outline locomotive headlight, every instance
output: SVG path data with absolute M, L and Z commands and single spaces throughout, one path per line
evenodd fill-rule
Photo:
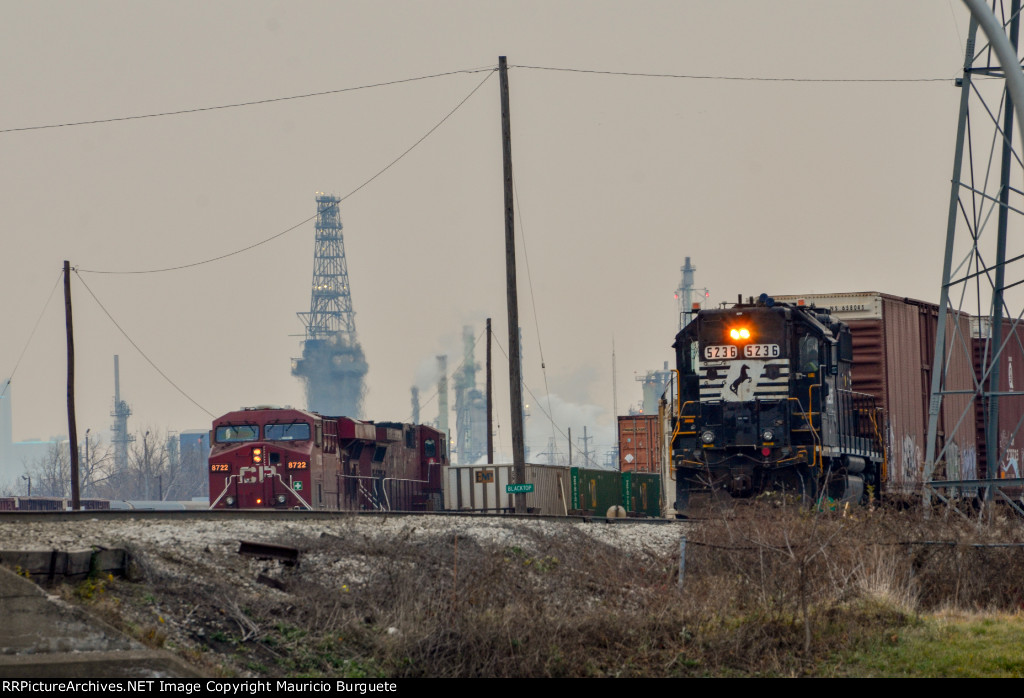
M 258 464 L 262 463 L 263 459 L 263 455 L 262 448 L 254 447 L 252 450 L 252 461 L 254 464 Z
M 770 429 L 765 429 L 762 434 L 762 440 L 768 442 L 773 441 L 774 437 L 774 432 Z
M 701 440 L 706 444 L 711 444 L 715 438 L 715 433 L 711 430 L 704 430 L 701 435 Z
M 733 340 L 745 340 L 750 338 L 751 334 L 748 328 L 734 328 L 730 330 L 729 335 Z

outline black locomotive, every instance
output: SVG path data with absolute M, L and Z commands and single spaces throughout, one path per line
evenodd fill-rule
M 679 394 L 671 444 L 676 483 L 676 512 L 685 514 L 692 492 L 728 493 L 731 497 L 749 497 L 770 491 L 790 492 L 809 502 L 846 499 L 858 501 L 878 494 L 884 459 L 882 443 L 883 419 L 873 396 L 850 390 L 853 348 L 849 327 L 822 310 L 798 304 L 777 303 L 765 294 L 730 308 L 700 310 L 675 339 Z

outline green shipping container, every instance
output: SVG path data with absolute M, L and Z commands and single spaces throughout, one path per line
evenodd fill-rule
M 661 516 L 660 504 L 661 484 L 661 478 L 658 474 L 646 473 L 627 472 L 622 474 L 624 506 L 630 516 L 643 516 L 656 518 Z
M 578 468 L 573 467 L 571 471 L 572 509 L 591 515 L 604 516 L 609 508 L 621 504 L 621 491 L 620 472 L 614 471 Z
M 610 508 L 617 505 L 623 507 L 629 515 L 656 517 L 660 517 L 660 476 L 656 474 L 635 473 L 579 468 L 570 468 L 571 501 L 571 510 L 595 516 L 604 516 Z

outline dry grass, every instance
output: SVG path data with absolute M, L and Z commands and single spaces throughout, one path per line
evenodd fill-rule
M 829 675 L 832 657 L 875 645 L 898 630 L 919 626 L 919 613 L 941 609 L 1016 611 L 1024 604 L 1024 551 L 1016 547 L 982 547 L 1021 541 L 1021 526 L 1012 520 L 988 526 L 936 516 L 925 522 L 918 513 L 860 509 L 818 515 L 795 507 L 753 504 L 693 525 L 688 534 L 685 584 L 677 585 L 678 552 L 639 549 L 622 552 L 569 525 L 548 534 L 537 528 L 518 529 L 514 544 L 448 534 L 427 535 L 409 528 L 389 537 L 325 536 L 315 540 L 281 540 L 305 549 L 302 570 L 272 569 L 286 588 L 242 587 L 230 578 L 198 577 L 185 589 L 179 567 L 193 561 L 157 561 L 135 553 L 140 582 L 119 582 L 115 593 L 134 602 L 116 604 L 126 619 L 125 606 L 149 608 L 132 622 L 140 628 L 148 616 L 167 618 L 167 645 L 217 658 L 221 672 L 265 676 L 287 675 L 485 677 Z

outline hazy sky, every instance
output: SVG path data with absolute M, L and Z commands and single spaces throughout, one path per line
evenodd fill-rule
M 495 65 L 500 54 L 514 65 L 699 76 L 802 78 L 949 78 L 939 82 L 779 82 L 618 76 L 513 67 L 510 71 L 512 146 L 519 206 L 519 283 L 525 381 L 539 397 L 550 391 L 561 431 L 597 433 L 599 452 L 612 446 L 612 337 L 617 352 L 619 412 L 642 398 L 635 376 L 669 361 L 677 319 L 673 293 L 686 255 L 715 303 L 746 295 L 874 290 L 937 301 L 955 131 L 967 11 L 951 0 L 853 2 L 785 1 L 294 2 L 0 2 L 0 130 L 183 110 L 320 92 Z M 91 125 L 0 133 L 0 284 L 0 375 L 11 374 L 66 259 L 82 270 L 134 271 L 180 265 L 228 253 L 274 235 L 313 215 L 318 190 L 346 196 L 415 143 L 488 75 L 476 71 L 370 89 L 236 108 Z M 461 325 L 492 318 L 500 343 L 507 348 L 499 84 L 495 73 L 452 117 L 386 173 L 343 202 L 341 209 L 358 332 L 369 363 L 367 417 L 407 421 L 413 382 L 432 395 L 434 355 L 448 352 L 450 369 L 461 361 Z M 309 308 L 313 239 L 312 221 L 268 244 L 218 262 L 167 273 L 124 275 L 81 273 L 84 281 L 126 333 L 181 389 L 214 415 L 257 403 L 303 404 L 301 385 L 289 374 L 303 328 L 295 313 Z M 73 280 L 79 433 L 108 429 L 113 395 L 113 354 L 120 354 L 122 395 L 133 407 L 132 430 L 208 428 L 211 418 L 168 384 L 125 339 L 75 276 Z M 64 313 L 58 287 L 13 378 L 15 440 L 66 434 Z M 509 451 L 507 367 L 498 370 L 499 445 Z M 552 428 L 533 405 L 528 427 L 534 452 L 543 450 Z M 423 420 L 436 417 L 437 401 L 422 405 Z

